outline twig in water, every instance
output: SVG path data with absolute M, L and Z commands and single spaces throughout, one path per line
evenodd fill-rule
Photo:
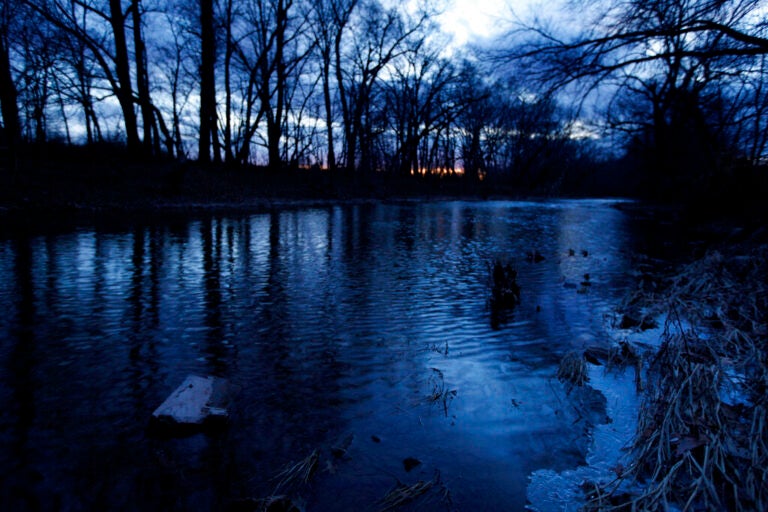
M 385 495 L 381 502 L 382 507 L 379 511 L 383 512 L 393 510 L 415 499 L 430 490 L 434 484 L 434 479 L 426 482 L 422 481 L 418 481 L 411 485 L 399 484 Z
M 275 479 L 280 479 L 273 494 L 277 494 L 280 489 L 284 487 L 291 486 L 295 484 L 306 484 L 310 481 L 316 470 L 319 459 L 319 453 L 316 448 L 308 457 L 288 467 L 276 475 Z

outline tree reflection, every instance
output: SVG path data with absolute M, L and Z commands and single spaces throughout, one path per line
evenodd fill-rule
M 33 271 L 34 258 L 31 238 L 21 237 L 14 242 L 13 247 L 15 255 L 14 274 L 15 278 L 14 287 L 16 302 L 15 343 L 10 355 L 8 372 L 10 376 L 9 382 L 13 390 L 14 406 L 5 410 L 5 414 L 15 415 L 14 433 L 11 450 L 15 459 L 13 466 L 4 464 L 3 473 L 10 469 L 11 473 L 4 476 L 15 483 L 16 492 L 4 506 L 34 509 L 40 508 L 40 503 L 33 490 L 30 467 L 35 462 L 27 460 L 31 450 L 29 435 L 37 414 L 36 405 L 36 385 L 34 375 L 37 356 L 37 343 L 35 331 L 37 312 Z
M 222 238 L 221 227 L 221 221 L 217 219 L 207 218 L 201 223 L 200 234 L 202 242 L 203 262 L 203 296 L 205 312 L 205 324 L 208 329 L 206 337 L 206 351 L 212 372 L 218 376 L 225 376 L 227 367 L 226 360 L 226 349 L 223 345 L 224 335 L 224 326 L 222 318 L 222 299 L 220 266 Z

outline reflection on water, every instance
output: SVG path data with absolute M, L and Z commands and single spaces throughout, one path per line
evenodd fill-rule
M 82 227 L 67 233 L 21 236 L 0 240 L 0 341 L 0 473 L 3 502 L 15 509 L 214 510 L 244 498 L 268 496 L 275 488 L 274 477 L 288 464 L 320 448 L 322 465 L 311 485 L 300 492 L 308 510 L 372 510 L 397 482 L 427 481 L 439 474 L 440 490 L 422 498 L 417 509 L 522 510 L 530 474 L 539 469 L 560 471 L 585 462 L 591 425 L 569 414 L 568 397 L 554 375 L 563 353 L 606 335 L 606 317 L 629 284 L 631 234 L 623 214 L 602 202 L 509 203 L 450 202 L 422 204 L 377 204 L 282 210 L 240 217 L 211 217 L 109 230 Z M 190 373 L 228 378 L 237 388 L 230 425 L 222 434 L 158 440 L 145 434 L 150 412 Z M 518 270 L 522 303 L 495 327 L 488 308 L 490 262 L 496 258 L 511 260 Z M 343 458 L 332 457 L 328 449 L 352 434 L 352 440 Z M 535 248 L 546 258 L 538 263 L 528 262 L 525 254 Z M 406 473 L 403 459 L 416 458 L 421 464 Z

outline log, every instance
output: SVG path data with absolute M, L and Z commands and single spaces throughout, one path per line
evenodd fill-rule
M 227 402 L 227 385 L 226 380 L 210 376 L 204 377 L 189 375 L 166 399 L 152 414 L 152 422 L 154 427 L 159 427 L 170 433 L 185 433 L 191 430 L 197 430 L 212 426 L 219 426 L 228 419 Z

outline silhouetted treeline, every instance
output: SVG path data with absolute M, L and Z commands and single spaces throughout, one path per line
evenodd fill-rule
M 122 142 L 134 158 L 149 159 L 161 156 L 238 166 L 254 164 L 274 169 L 325 168 L 366 176 L 382 170 L 400 176 L 465 174 L 469 181 L 479 181 L 491 175 L 509 176 L 519 183 L 549 183 L 566 162 L 579 160 L 585 152 L 572 136 L 568 117 L 552 95 L 537 94 L 533 84 L 493 75 L 458 51 L 446 52 L 447 38 L 435 23 L 436 4 L 395 6 L 374 0 L 334 0 L 322 3 L 305 0 L 201 0 L 191 3 L 178 0 L 0 0 L 3 26 L 0 99 L 6 131 L 18 140 L 40 144 L 54 139 L 68 144 Z
M 520 23 L 506 35 L 506 45 L 492 56 L 555 90 L 569 89 L 588 104 L 597 105 L 596 111 L 606 131 L 612 133 L 625 152 L 621 164 L 633 170 L 637 184 L 646 194 L 664 197 L 695 196 L 703 192 L 721 195 L 737 188 L 740 194 L 766 184 L 765 167 L 768 157 L 768 10 L 763 0 L 630 0 L 620 2 L 606 1 L 572 2 L 565 18 L 579 20 L 579 26 L 562 27 L 542 19 L 530 24 Z
M 446 50 L 448 39 L 435 21 L 443 2 L 428 0 L 405 5 L 377 0 L 195 0 L 0 0 L 0 89 L 5 145 L 12 161 L 18 147 L 56 142 L 69 145 L 121 143 L 134 160 L 188 159 L 234 167 L 259 165 L 271 169 L 329 169 L 347 176 L 369 177 L 381 172 L 400 177 L 461 175 L 466 182 L 494 181 L 533 192 L 592 190 L 617 193 L 636 185 L 650 191 L 663 183 L 676 187 L 696 176 L 760 165 L 766 158 L 768 98 L 765 88 L 766 22 L 757 0 L 667 0 L 588 3 L 598 15 L 594 21 L 583 11 L 585 32 L 566 37 L 540 23 L 519 27 L 493 43 L 503 53 L 465 53 L 460 49 Z M 580 101 L 597 91 L 601 97 L 588 112 Z M 619 166 L 605 163 L 616 156 Z

